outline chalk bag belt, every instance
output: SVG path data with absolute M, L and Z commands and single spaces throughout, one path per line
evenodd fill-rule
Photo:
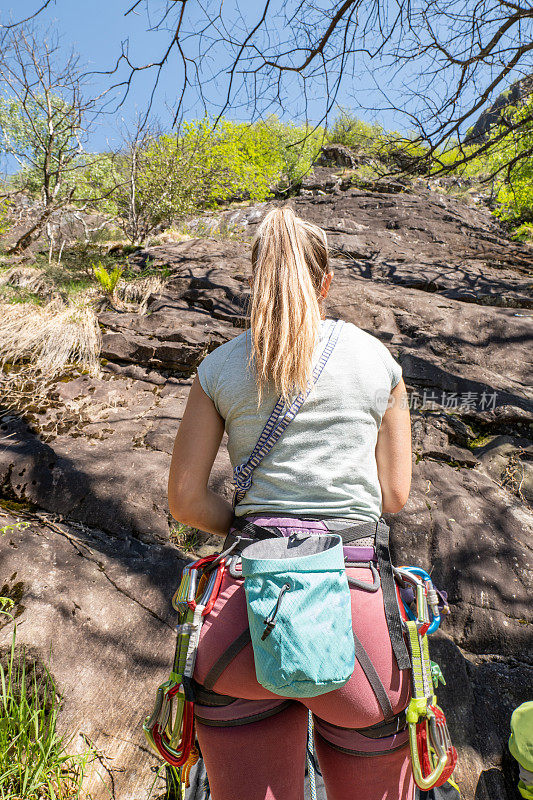
M 243 499 L 247 490 L 251 487 L 253 472 L 266 456 L 294 418 L 318 380 L 332 352 L 339 337 L 341 329 L 344 324 L 342 320 L 337 320 L 331 330 L 327 342 L 313 371 L 305 391 L 298 394 L 288 408 L 283 399 L 279 398 L 252 452 L 246 461 L 234 468 L 233 474 L 235 486 L 233 501 L 233 507 Z

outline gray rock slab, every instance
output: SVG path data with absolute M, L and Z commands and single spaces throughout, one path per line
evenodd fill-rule
M 97 800 L 110 797 L 146 800 L 160 762 L 149 750 L 142 731 L 142 720 L 152 711 L 157 685 L 167 679 L 175 642 L 175 614 L 170 603 L 183 563 L 170 545 L 146 545 L 134 538 L 117 539 L 96 530 L 55 523 L 52 528 L 35 519 L 28 529 L 10 531 L 0 538 L 0 554 L 3 575 L 15 576 L 23 591 L 19 604 L 23 609 L 17 619 L 17 644 L 30 646 L 50 669 L 62 698 L 60 728 L 71 740 L 69 752 L 86 752 L 89 743 L 100 753 L 90 766 L 84 789 L 84 794 Z M 0 647 L 9 647 L 13 626 L 9 623 L 0 632 Z M 156 781 L 155 797 L 161 793 L 163 781 Z M 2 516 L 2 525 L 7 525 L 9 518 Z

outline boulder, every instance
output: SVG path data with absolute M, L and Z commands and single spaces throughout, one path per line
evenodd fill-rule
M 358 162 L 352 150 L 346 146 L 338 143 L 322 145 L 320 153 L 315 162 L 315 165 L 321 167 L 337 166 L 344 167 L 355 167 Z

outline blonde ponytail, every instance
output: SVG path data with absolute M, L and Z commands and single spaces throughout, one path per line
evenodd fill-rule
M 260 397 L 266 384 L 273 383 L 277 391 L 287 401 L 297 392 L 305 389 L 312 370 L 312 359 L 320 328 L 321 315 L 318 297 L 323 277 L 328 271 L 328 252 L 326 235 L 322 229 L 297 217 L 289 206 L 269 211 L 260 225 L 252 247 L 253 278 L 250 317 L 252 344 L 251 360 L 254 366 Z

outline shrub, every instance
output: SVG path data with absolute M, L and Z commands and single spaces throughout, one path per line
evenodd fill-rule
M 357 118 L 353 113 L 346 109 L 341 109 L 332 126 L 327 132 L 327 141 L 342 144 L 353 150 L 356 155 L 374 156 L 378 153 L 379 147 L 385 140 L 385 132 L 381 125 L 367 123 Z
M 388 131 L 377 123 L 368 123 L 356 117 L 353 113 L 346 109 L 341 109 L 332 126 L 327 133 L 327 141 L 342 144 L 350 148 L 360 160 L 374 161 L 381 162 L 383 169 L 393 167 L 400 171 L 420 172 L 424 173 L 427 169 L 426 163 L 428 148 L 417 140 L 414 134 L 401 134 L 396 131 Z

